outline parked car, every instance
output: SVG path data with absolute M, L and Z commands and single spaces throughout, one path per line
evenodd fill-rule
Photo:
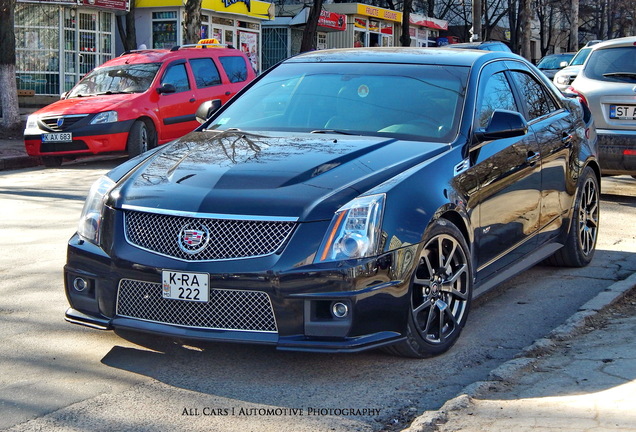
M 579 50 L 566 67 L 558 71 L 554 74 L 553 81 L 556 86 L 562 91 L 566 90 L 574 80 L 578 74 L 581 68 L 591 51 L 591 47 L 602 41 L 598 40 L 588 41 L 584 47 Z
M 599 225 L 599 171 L 594 124 L 584 122 L 582 103 L 559 93 L 531 63 L 512 53 L 431 48 L 359 48 L 315 51 L 295 56 L 268 70 L 194 132 L 118 166 L 93 184 L 81 216 L 78 231 L 69 241 L 64 277 L 70 307 L 65 314 L 67 321 L 102 329 L 125 329 L 186 339 L 270 344 L 282 350 L 349 352 L 381 347 L 394 354 L 423 358 L 449 350 L 465 325 L 472 300 L 499 283 L 542 260 L 568 266 L 586 266 L 593 257 Z
M 626 174 L 636 176 L 636 36 L 610 40 L 594 45 L 581 71 L 568 90 L 577 94 L 590 109 L 597 127 L 601 167 L 603 174 L 614 175 Z
M 492 51 L 497 51 L 512 52 L 508 45 L 503 42 L 497 41 L 482 41 L 480 42 L 471 42 L 461 43 L 446 45 L 447 48 L 472 49 Z
M 551 54 L 544 57 L 538 62 L 537 67 L 540 70 L 545 74 L 548 79 L 553 80 L 555 73 L 560 70 L 566 67 L 570 61 L 576 53 L 559 53 L 555 54 Z
M 126 152 L 133 157 L 153 147 L 173 140 L 190 132 L 199 125 L 195 118 L 195 112 L 203 102 L 218 98 L 223 104 L 254 78 L 255 74 L 246 55 L 239 50 L 203 43 L 166 50 L 142 50 L 127 52 L 94 69 L 58 101 L 37 111 L 28 118 L 24 134 L 26 150 L 30 156 L 40 156 L 46 166 L 59 166 L 63 159 L 112 152 Z

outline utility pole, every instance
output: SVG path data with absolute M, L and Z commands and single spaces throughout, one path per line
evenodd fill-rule
M 470 41 L 473 42 L 481 41 L 482 25 L 481 27 L 482 9 L 482 0 L 472 0 L 472 21 L 473 23 L 471 31 L 471 36 Z

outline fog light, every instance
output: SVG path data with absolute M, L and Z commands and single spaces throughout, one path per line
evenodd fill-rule
M 339 318 L 344 318 L 348 315 L 349 311 L 349 307 L 345 304 L 340 302 L 337 302 L 332 305 L 332 313 L 334 317 Z
M 73 286 L 77 291 L 81 292 L 85 290 L 88 286 L 88 282 L 85 279 L 78 277 L 73 280 Z

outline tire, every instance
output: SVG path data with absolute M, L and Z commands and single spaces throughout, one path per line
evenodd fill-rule
M 45 157 L 41 157 L 42 162 L 45 167 L 51 168 L 56 167 L 60 167 L 62 163 L 63 158 L 58 156 L 49 156 Z
M 132 158 L 141 154 L 149 150 L 154 142 L 154 130 L 148 127 L 146 123 L 140 120 L 136 120 L 133 124 L 129 133 L 127 144 L 127 149 L 129 157 Z
M 599 182 L 592 168 L 586 167 L 581 175 L 569 231 L 567 238 L 563 247 L 545 261 L 550 265 L 570 267 L 584 267 L 590 263 L 594 255 L 599 228 L 600 194 Z
M 457 340 L 466 322 L 472 298 L 472 266 L 469 249 L 465 240 L 458 228 L 446 219 L 439 219 L 430 226 L 425 235 L 418 265 L 411 282 L 410 293 L 410 304 L 406 340 L 384 348 L 388 352 L 395 355 L 416 358 L 426 358 L 440 354 L 450 349 Z

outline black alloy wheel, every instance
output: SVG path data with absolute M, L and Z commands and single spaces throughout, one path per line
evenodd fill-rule
M 456 226 L 444 219 L 439 219 L 428 230 L 411 286 L 411 304 L 407 332 L 407 340 L 386 348 L 387 352 L 408 357 L 425 358 L 445 352 L 456 342 L 466 322 L 472 297 L 472 269 L 469 250 L 464 237 Z
M 592 168 L 588 166 L 583 171 L 579 181 L 579 187 L 574 205 L 570 229 L 564 246 L 545 261 L 549 264 L 558 266 L 575 267 L 583 267 L 590 263 L 594 255 L 598 235 L 600 211 L 600 191 L 598 178 Z

